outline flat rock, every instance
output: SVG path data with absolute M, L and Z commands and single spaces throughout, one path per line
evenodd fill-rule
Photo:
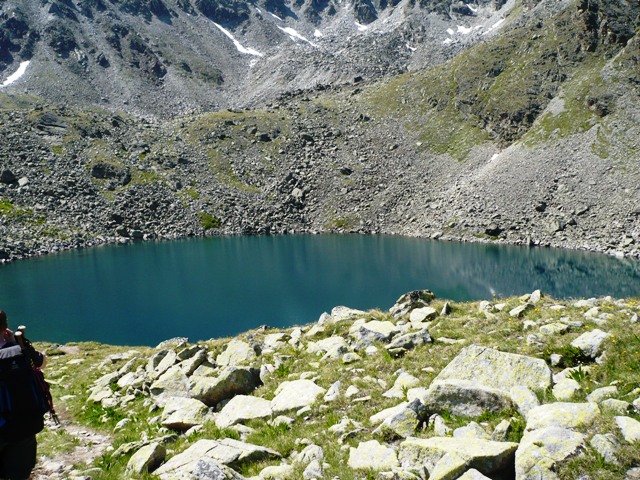
M 462 350 L 438 375 L 433 382 L 452 379 L 471 381 L 489 387 L 507 392 L 514 386 L 525 386 L 533 390 L 544 390 L 552 384 L 552 373 L 544 360 L 521 355 L 502 352 L 486 347 L 475 345 L 470 345 Z
M 305 407 L 311 406 L 319 396 L 324 395 L 325 389 L 316 385 L 312 380 L 304 380 L 286 381 L 278 386 L 275 392 L 275 396 L 271 402 L 271 408 L 276 415 Z
M 271 402 L 262 398 L 243 395 L 236 395 L 224 406 L 217 416 L 215 420 L 216 425 L 221 428 L 225 428 L 238 423 L 242 423 L 248 420 L 260 418 L 268 418 L 272 416 Z
M 356 340 L 357 344 L 362 348 L 371 345 L 374 341 L 385 342 L 389 342 L 394 335 L 400 332 L 400 329 L 391 322 L 385 321 L 372 320 L 372 321 L 361 323 L 356 323 L 349 329 L 349 335 Z
M 245 462 L 253 462 L 263 460 L 280 458 L 279 454 L 273 450 L 227 438 L 219 440 L 202 439 L 198 441 L 183 452 L 173 457 L 154 473 L 164 480 L 187 478 L 219 478 L 217 477 L 193 477 L 193 472 L 196 468 L 198 462 L 203 460 L 220 467 L 239 465 Z M 221 476 L 222 479 L 231 478 L 244 478 L 242 477 L 232 477 Z M 227 469 L 220 468 L 221 471 L 228 475 Z
M 556 384 L 553 388 L 552 392 L 556 400 L 561 401 L 568 401 L 574 398 L 582 389 L 581 385 L 575 380 L 570 378 L 566 378 Z
M 526 432 L 521 440 L 516 453 L 515 459 L 516 479 L 521 480 L 557 480 L 556 467 L 558 463 L 575 456 L 585 450 L 585 437 L 580 433 L 567 429 L 555 426 L 551 426 L 528 432 Z
M 530 431 L 540 429 L 552 427 L 556 427 L 568 429 L 579 429 L 588 427 L 601 416 L 600 410 L 596 404 L 592 403 L 576 403 L 556 402 L 554 403 L 546 404 L 536 407 L 528 412 L 526 431 Z
M 438 437 L 430 438 L 409 438 L 400 444 L 398 456 L 402 468 L 420 468 L 424 466 L 430 472 L 438 471 L 439 462 L 445 462 L 439 467 L 441 471 L 458 473 L 456 476 L 441 476 L 435 478 L 455 478 L 468 469 L 473 468 L 492 479 L 513 470 L 514 456 L 519 444 L 508 442 L 497 442 L 481 439 Z
M 390 470 L 399 465 L 398 458 L 395 450 L 390 447 L 382 445 L 376 440 L 361 442 L 356 449 L 351 446 L 348 462 L 348 466 L 353 469 L 370 470 L 379 471 Z
M 411 323 L 421 323 L 427 321 L 434 320 L 438 316 L 438 312 L 435 308 L 431 307 L 423 307 L 421 308 L 416 308 L 412 310 L 410 314 L 409 319 Z

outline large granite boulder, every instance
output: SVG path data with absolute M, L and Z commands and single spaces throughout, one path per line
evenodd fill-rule
M 467 470 L 472 468 L 491 478 L 506 476 L 513 471 L 516 451 L 518 444 L 509 442 L 498 442 L 482 439 L 441 437 L 433 437 L 431 438 L 408 438 L 400 444 L 398 455 L 401 466 L 408 469 L 426 467 L 430 474 L 429 479 L 456 478 Z
M 349 334 L 356 342 L 355 349 L 363 349 L 375 342 L 389 342 L 393 336 L 400 332 L 399 328 L 391 322 L 385 321 L 372 320 L 368 322 L 362 321 L 356 321 L 350 329 Z
M 498 389 L 489 387 L 469 381 L 451 379 L 432 383 L 427 391 L 418 397 L 428 410 L 439 413 L 448 412 L 457 415 L 472 417 L 477 417 L 486 412 L 492 412 L 496 413 L 507 410 L 512 409 L 514 405 L 508 393 Z
M 462 350 L 438 375 L 433 382 L 437 382 L 451 379 L 458 380 L 465 380 L 489 387 L 501 390 L 508 393 L 510 389 L 516 386 L 525 386 L 535 391 L 544 390 L 552 385 L 552 373 L 544 360 L 521 355 L 502 352 L 491 348 L 475 345 L 471 345 Z
M 168 369 L 153 382 L 150 388 L 151 394 L 156 397 L 181 396 L 186 397 L 190 397 L 190 386 L 189 379 L 180 367 L 176 365 Z
M 605 340 L 609 338 L 610 334 L 599 329 L 595 329 L 581 335 L 571 342 L 571 346 L 580 349 L 584 355 L 594 358 L 598 357 L 602 351 L 602 347 Z
M 152 443 L 144 446 L 131 456 L 126 468 L 127 472 L 132 472 L 138 474 L 145 472 L 153 472 L 164 461 L 166 454 L 166 448 L 161 444 L 157 442 Z
M 599 407 L 593 403 L 576 403 L 557 402 L 553 403 L 541 405 L 532 409 L 528 412 L 526 430 L 529 431 L 551 427 L 556 427 L 570 429 L 580 429 L 589 427 L 599 418 L 601 413 Z
M 225 367 L 216 378 L 193 375 L 190 379 L 190 386 L 191 396 L 201 401 L 209 406 L 214 406 L 222 400 L 229 399 L 238 394 L 247 394 L 251 392 L 261 385 L 258 369 L 247 367 Z
M 429 290 L 415 290 L 402 295 L 388 311 L 396 318 L 400 318 L 408 314 L 414 309 L 426 307 L 435 299 L 435 294 Z

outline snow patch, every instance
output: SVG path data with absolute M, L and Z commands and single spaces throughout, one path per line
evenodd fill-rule
M 319 38 L 324 36 L 321 31 L 320 32 L 317 28 L 314 32 L 314 37 Z
M 490 161 L 493 161 L 498 158 L 499 154 L 498 153 L 494 154 L 491 158 Z
M 368 26 L 360 24 L 359 22 L 355 22 L 355 24 L 357 27 L 358 31 L 364 32 L 365 31 L 368 29 Z
M 500 25 L 506 20 L 504 19 L 500 19 L 500 20 L 496 22 L 496 23 L 483 33 L 483 35 L 486 35 L 490 33 L 500 27 Z
M 444 44 L 442 45 L 448 45 L 454 42 L 453 41 L 451 38 L 449 38 L 445 39 L 442 43 Z
M 0 87 L 3 88 L 10 85 L 16 81 L 25 73 L 27 68 L 31 61 L 25 61 L 21 62 L 17 70 L 13 74 L 8 77 Z
M 454 35 L 454 33 L 455 33 L 453 29 L 449 28 L 448 27 L 447 32 L 450 35 Z
M 413 52 L 417 50 L 415 49 L 417 48 L 413 47 L 407 43 L 406 46 L 409 50 Z
M 275 14 L 271 12 L 268 12 L 270 15 L 280 21 L 282 21 L 282 18 L 281 18 Z
M 231 33 L 218 24 L 214 22 L 214 25 L 223 33 L 230 39 L 232 40 L 235 46 L 240 53 L 253 55 L 256 56 L 263 57 L 263 54 L 251 48 L 247 48 L 240 44 L 240 42 L 235 39 Z
M 468 4 L 465 5 L 473 12 L 476 13 L 478 11 L 478 7 L 473 7 L 472 5 Z
M 256 7 L 255 6 L 255 10 L 260 14 L 262 14 L 262 12 L 260 8 Z
M 285 28 L 278 26 L 278 28 L 289 36 L 294 42 L 297 40 L 301 40 L 308 43 L 313 46 L 317 48 L 317 45 L 310 41 L 295 30 L 293 28 L 287 27 Z
M 466 35 L 472 32 L 473 28 L 472 27 L 468 27 L 462 26 L 458 25 L 460 26 L 457 26 L 457 32 L 462 34 L 465 35 Z

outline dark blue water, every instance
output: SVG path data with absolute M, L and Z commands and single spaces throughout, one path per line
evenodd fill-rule
M 439 297 L 460 301 L 524 294 L 537 289 L 557 298 L 611 295 L 617 297 L 640 296 L 640 262 L 570 251 L 442 242 L 391 236 L 329 236 L 224 237 L 153 243 L 148 242 L 83 250 L 27 260 L 0 266 L 0 307 L 8 313 L 10 326 L 26 323 L 30 339 L 60 342 L 93 340 L 120 345 L 152 345 L 175 336 L 188 336 L 192 341 L 232 335 L 264 324 L 282 327 L 316 321 L 321 313 L 339 305 L 365 309 L 375 308 L 388 309 L 400 295 L 410 290 L 429 288 Z

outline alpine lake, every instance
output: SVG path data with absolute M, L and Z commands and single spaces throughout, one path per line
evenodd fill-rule
M 0 307 L 7 312 L 11 329 L 23 324 L 27 326 L 27 337 L 33 340 L 54 342 L 95 341 L 118 345 L 153 345 L 173 337 L 187 337 L 192 341 L 231 336 L 262 325 L 277 327 L 308 324 L 317 320 L 322 313 L 340 305 L 366 310 L 374 308 L 389 309 L 400 295 L 415 289 L 430 289 L 440 298 L 463 301 L 498 298 L 529 293 L 536 289 L 553 298 L 576 298 L 604 296 L 623 297 L 640 297 L 640 261 L 566 250 L 448 242 L 393 236 L 335 235 L 213 237 L 170 241 L 133 243 L 72 251 L 24 260 L 0 266 Z

